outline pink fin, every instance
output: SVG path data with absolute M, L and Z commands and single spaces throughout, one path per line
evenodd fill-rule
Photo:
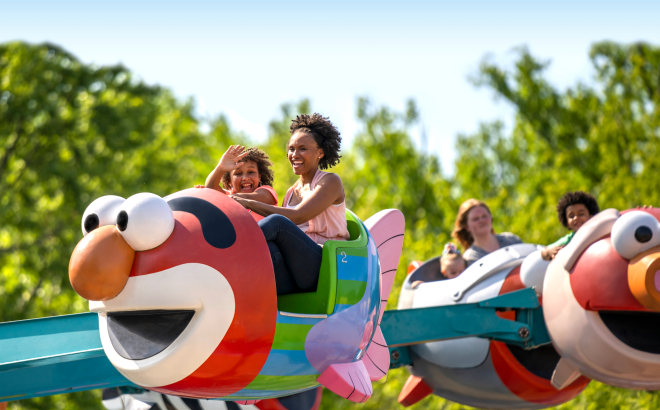
M 377 248 L 381 267 L 381 300 L 386 302 L 388 300 L 396 273 L 402 249 L 405 226 L 405 219 L 401 211 L 394 209 L 388 209 L 377 213 L 365 221 L 364 223 L 374 240 Z M 382 308 L 378 322 L 379 324 L 385 309 Z
M 390 360 L 390 353 L 379 325 L 377 325 L 376 330 L 369 346 L 365 354 L 365 357 L 362 359 L 372 381 L 378 381 L 386 375 L 389 368 Z
M 261 400 L 245 400 L 241 401 L 236 401 L 234 402 L 240 405 L 251 405 L 256 403 L 260 401 Z
M 330 365 L 317 379 L 318 382 L 331 391 L 351 401 L 358 403 L 362 403 L 372 396 L 373 392 L 369 375 L 362 360 L 356 362 Z

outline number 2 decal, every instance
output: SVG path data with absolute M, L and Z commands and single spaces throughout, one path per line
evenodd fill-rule
M 342 257 L 343 255 L 342 263 L 347 263 L 346 256 L 347 256 L 345 252 L 341 252 Z

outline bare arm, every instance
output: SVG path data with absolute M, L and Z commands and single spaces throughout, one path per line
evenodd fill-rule
M 205 183 L 205 187 L 224 192 L 220 186 L 221 179 L 224 174 L 233 170 L 242 165 L 241 159 L 246 155 L 245 148 L 239 145 L 231 145 L 223 155 L 217 166 L 215 168 L 208 176 Z
M 542 250 L 541 253 L 542 259 L 547 261 L 550 260 L 554 259 L 559 250 L 560 250 L 565 246 L 551 246 Z
M 265 189 L 258 189 L 251 193 L 237 193 L 232 195 L 232 197 L 239 198 L 247 199 L 260 202 L 266 204 L 277 206 L 277 202 L 274 197 L 270 192 Z
M 320 180 L 312 194 L 304 200 L 293 209 L 269 205 L 249 199 L 242 198 L 232 195 L 240 204 L 258 214 L 264 216 L 268 216 L 274 214 L 279 214 L 284 216 L 291 220 L 294 224 L 300 224 L 309 221 L 333 204 L 341 203 L 344 199 L 343 185 L 339 176 L 335 174 L 328 174 Z

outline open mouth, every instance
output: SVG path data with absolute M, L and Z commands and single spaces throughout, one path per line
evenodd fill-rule
M 117 354 L 126 359 L 133 360 L 142 360 L 153 356 L 163 351 L 169 346 L 181 335 L 193 318 L 195 311 L 191 310 L 152 310 L 148 311 L 107 312 L 107 327 L 110 340 Z
M 508 349 L 520 364 L 531 373 L 546 380 L 551 380 L 554 371 L 561 357 L 551 344 L 543 345 L 529 350 L 513 345 L 507 344 Z
M 660 354 L 660 313 L 650 312 L 608 311 L 598 311 L 599 315 L 606 326 L 620 341 L 633 348 L 647 353 Z

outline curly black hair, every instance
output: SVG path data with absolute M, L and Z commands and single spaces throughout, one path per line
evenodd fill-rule
M 271 168 L 273 164 L 269 159 L 269 156 L 263 151 L 255 147 L 246 149 L 247 155 L 242 158 L 242 162 L 253 161 L 257 164 L 257 168 L 260 175 L 260 181 L 262 185 L 267 185 L 272 186 L 274 179 L 274 173 Z M 231 177 L 230 172 L 226 172 L 222 177 L 221 181 L 225 189 L 230 190 L 231 188 Z
M 303 132 L 312 136 L 317 144 L 323 151 L 324 155 L 319 162 L 319 168 L 324 170 L 334 166 L 339 163 L 341 157 L 339 153 L 342 139 L 338 130 L 330 121 L 328 117 L 323 117 L 321 114 L 315 113 L 313 115 L 303 114 L 297 116 L 292 122 L 290 129 L 290 134 L 292 135 L 297 132 Z
M 591 217 L 600 211 L 596 198 L 590 194 L 583 191 L 576 191 L 574 192 L 568 192 L 563 195 L 558 202 L 557 209 L 558 218 L 562 225 L 568 228 L 568 220 L 566 214 L 566 210 L 570 205 L 582 204 L 586 207 Z

